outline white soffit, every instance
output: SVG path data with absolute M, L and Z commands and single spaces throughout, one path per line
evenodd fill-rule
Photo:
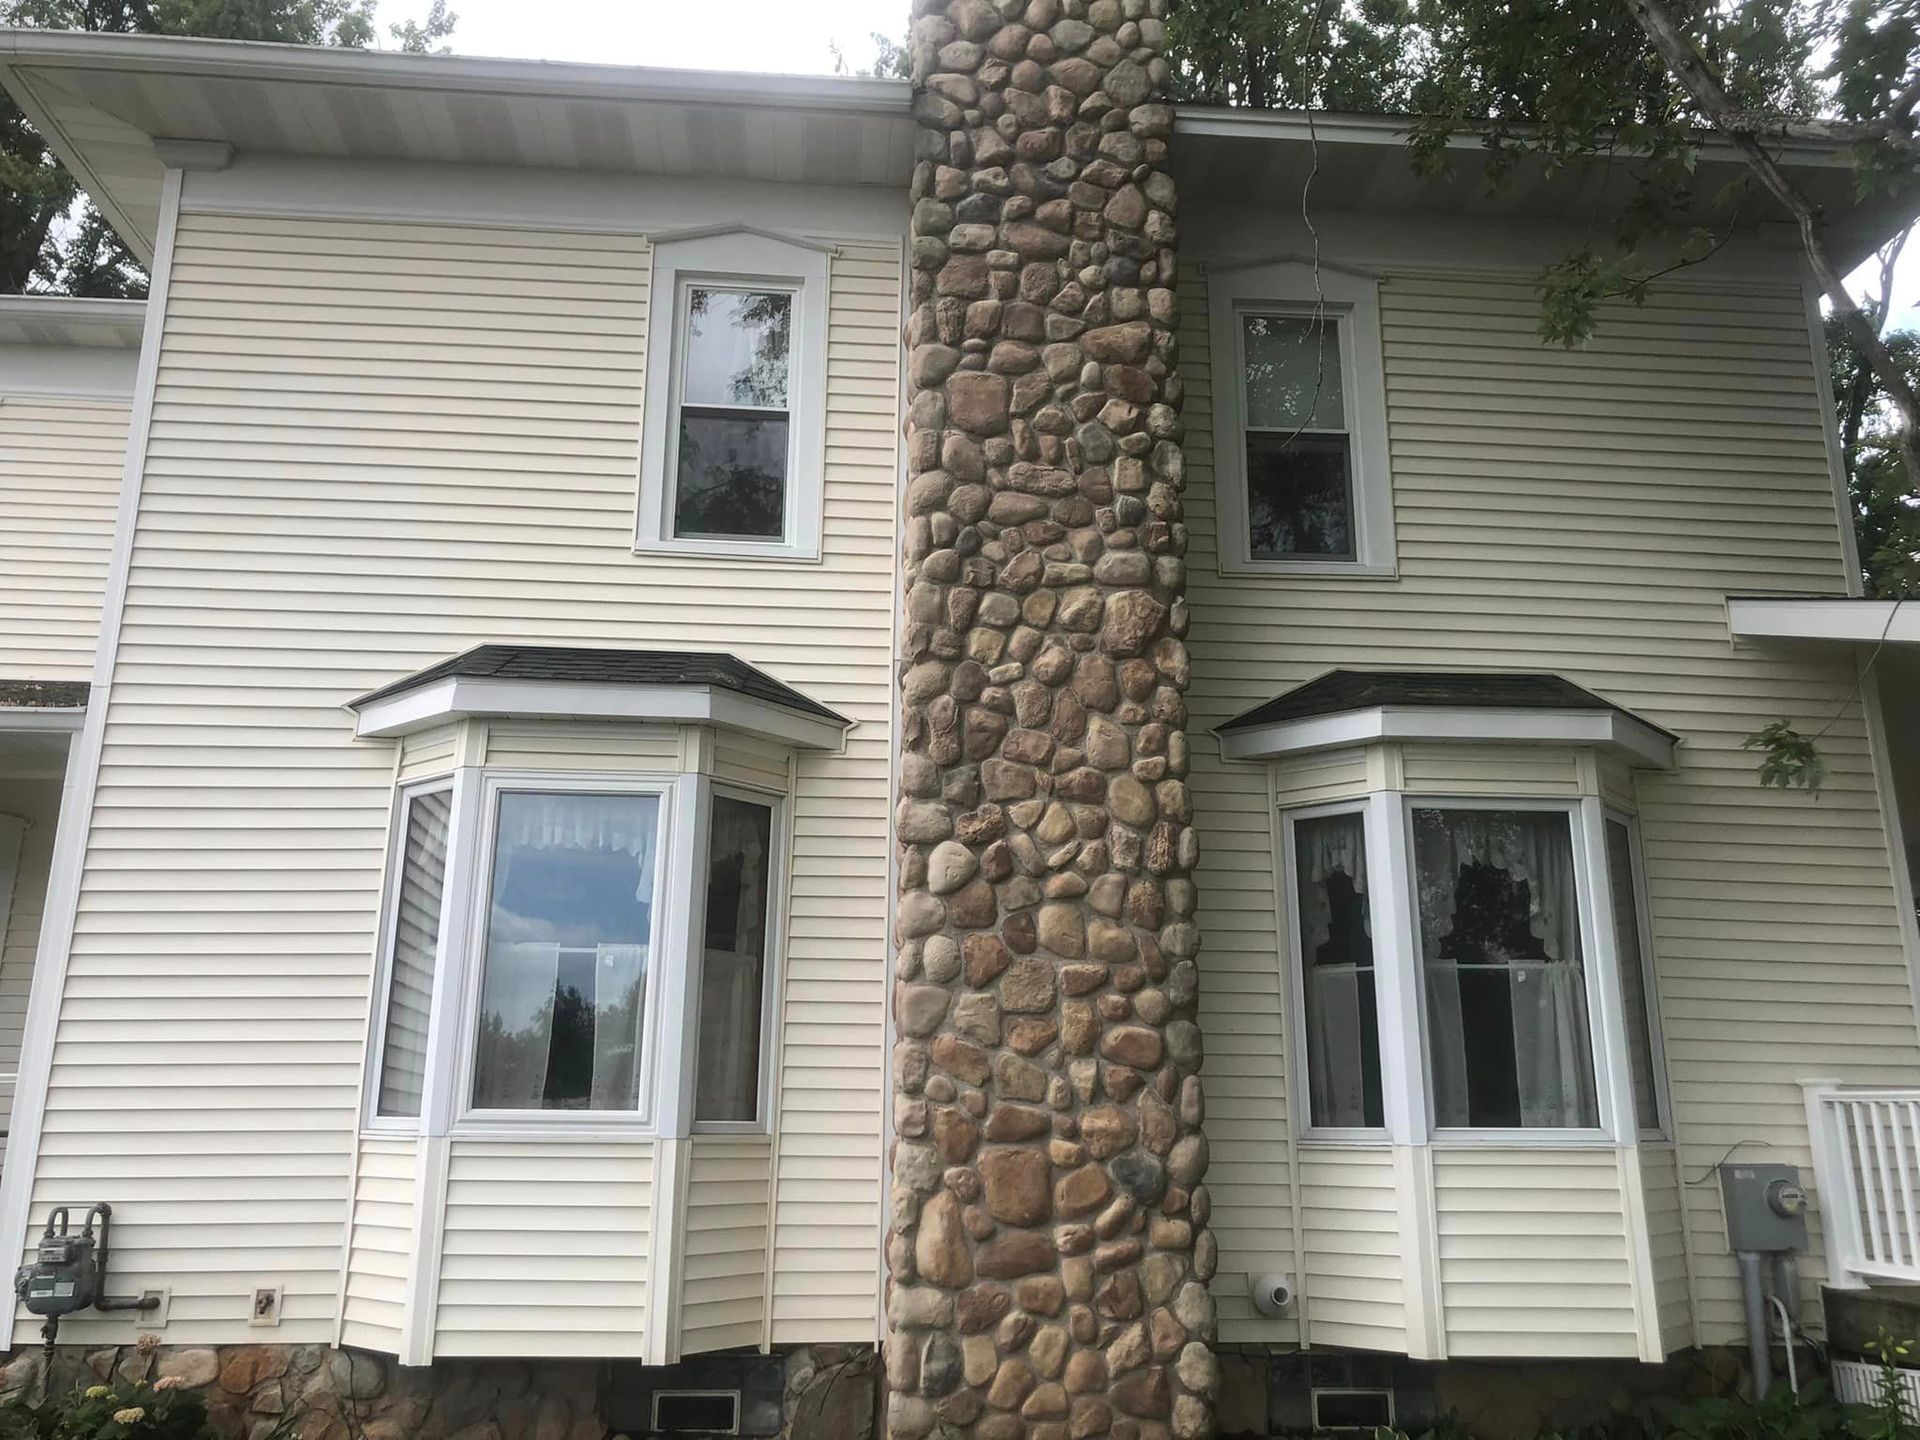
M 0 79 L 142 258 L 150 258 L 164 165 L 154 141 L 227 143 L 241 152 L 833 184 L 866 184 L 904 189 L 911 172 L 914 131 L 907 82 L 855 77 L 766 75 L 405 54 L 166 37 L 0 29 Z
M 539 681 L 468 676 L 451 676 L 355 705 L 358 738 L 393 738 L 465 718 L 490 717 L 567 721 L 603 721 L 714 726 L 743 732 L 796 748 L 839 751 L 845 734 L 842 724 L 712 685 L 652 685 Z
M 1778 597 L 1756 598 L 1729 597 L 1727 603 L 1731 635 L 1738 640 L 1817 641 L 1874 645 L 1879 643 L 1920 644 L 1920 603 L 1843 597 Z
M 1405 707 L 1382 705 L 1333 714 L 1285 720 L 1217 733 L 1224 759 L 1273 760 L 1313 752 L 1388 741 L 1577 746 L 1589 746 L 1614 751 L 1636 768 L 1672 769 L 1675 738 L 1620 711 L 1608 710 Z

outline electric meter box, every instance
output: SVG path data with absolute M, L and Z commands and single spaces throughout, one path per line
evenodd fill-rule
M 1722 1163 L 1720 1170 L 1729 1245 L 1732 1251 L 1778 1252 L 1806 1250 L 1808 1242 L 1806 1216 L 1808 1201 L 1796 1166 L 1781 1164 L 1750 1164 Z

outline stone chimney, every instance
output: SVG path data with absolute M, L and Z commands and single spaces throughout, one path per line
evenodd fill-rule
M 919 136 L 914 175 L 901 730 L 891 1229 L 887 1246 L 889 1426 L 897 1440 L 940 1434 L 992 1440 L 1198 1440 L 1213 1433 L 1213 1268 L 1196 1001 L 1195 838 L 1187 780 L 1184 474 L 1176 336 L 1174 186 L 1165 167 L 1171 123 L 1162 0 L 915 0 L 911 46 Z

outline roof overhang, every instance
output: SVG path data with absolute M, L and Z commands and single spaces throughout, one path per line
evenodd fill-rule
M 0 395 L 39 395 L 107 399 L 129 399 L 134 388 L 146 309 L 144 302 L 40 296 L 0 297 Z
M 87 682 L 0 679 L 0 732 L 77 732 L 84 724 L 91 687 Z
M 1729 597 L 1727 601 L 1730 632 L 1736 640 L 1789 641 L 1869 644 L 1920 644 L 1920 603 L 1847 597 Z
M 508 679 L 495 677 L 451 676 L 422 685 L 352 703 L 359 738 L 393 738 L 466 718 L 509 718 L 572 721 L 605 721 L 712 726 L 739 731 L 795 748 L 833 751 L 842 747 L 845 725 L 714 685 L 629 684 Z
M 0 29 L 0 80 L 136 253 L 150 262 L 165 169 L 185 156 L 251 152 L 345 159 L 399 160 L 906 188 L 915 131 L 905 80 L 716 72 L 412 54 L 172 37 Z
M 1211 204 L 1244 207 L 1263 198 L 1296 211 L 1310 174 L 1314 205 L 1321 210 L 1379 210 L 1571 220 L 1582 223 L 1632 200 L 1637 188 L 1627 155 L 1560 160 L 1540 153 L 1520 155 L 1498 188 L 1491 189 L 1479 179 L 1479 163 L 1487 152 L 1482 136 L 1469 130 L 1453 134 L 1444 147 L 1454 157 L 1453 174 L 1420 175 L 1407 146 L 1415 118 L 1403 115 L 1262 110 L 1191 104 L 1175 107 L 1178 141 L 1169 154 L 1184 209 Z M 1837 258 L 1849 269 L 1913 218 L 1915 198 L 1859 200 L 1847 146 L 1795 141 L 1777 148 L 1779 161 L 1797 185 L 1825 213 Z M 1745 160 L 1731 144 L 1709 136 L 1702 139 L 1693 172 L 1700 219 L 1708 219 L 1724 186 L 1747 173 Z M 1745 221 L 1789 223 L 1792 217 L 1758 190 L 1742 206 Z
M 1387 742 L 1441 742 L 1589 747 L 1613 751 L 1637 768 L 1672 769 L 1676 740 L 1672 735 L 1619 710 L 1455 708 L 1377 705 L 1326 715 L 1297 718 L 1216 731 L 1224 758 L 1239 760 L 1275 760 L 1315 752 Z

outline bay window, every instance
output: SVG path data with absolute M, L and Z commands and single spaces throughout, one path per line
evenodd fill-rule
M 1419 1132 L 1506 1137 L 1599 1136 L 1609 1130 L 1609 1075 L 1628 1087 L 1630 1116 L 1619 1127 L 1651 1138 L 1663 1133 L 1658 1029 L 1637 847 L 1630 820 L 1589 803 L 1375 795 L 1367 801 L 1302 808 L 1282 814 L 1296 1016 L 1297 1069 L 1308 1134 L 1324 1138 L 1386 1136 L 1395 1083 L 1416 1087 L 1406 1107 L 1425 1115 Z M 1603 1003 L 1618 1012 L 1618 1026 L 1609 1030 L 1597 1014 Z M 1620 1053 L 1608 1054 L 1596 1037 L 1621 1035 Z
M 473 770 L 403 790 L 397 803 L 366 1122 L 375 1129 L 517 1134 L 604 1126 L 647 1133 L 665 1123 L 663 1095 L 687 1093 L 680 1079 L 683 1055 L 691 1093 L 679 1113 L 693 1128 L 758 1131 L 766 1124 L 765 1082 L 778 915 L 780 799 L 746 790 L 721 789 L 703 774 L 632 776 Z

